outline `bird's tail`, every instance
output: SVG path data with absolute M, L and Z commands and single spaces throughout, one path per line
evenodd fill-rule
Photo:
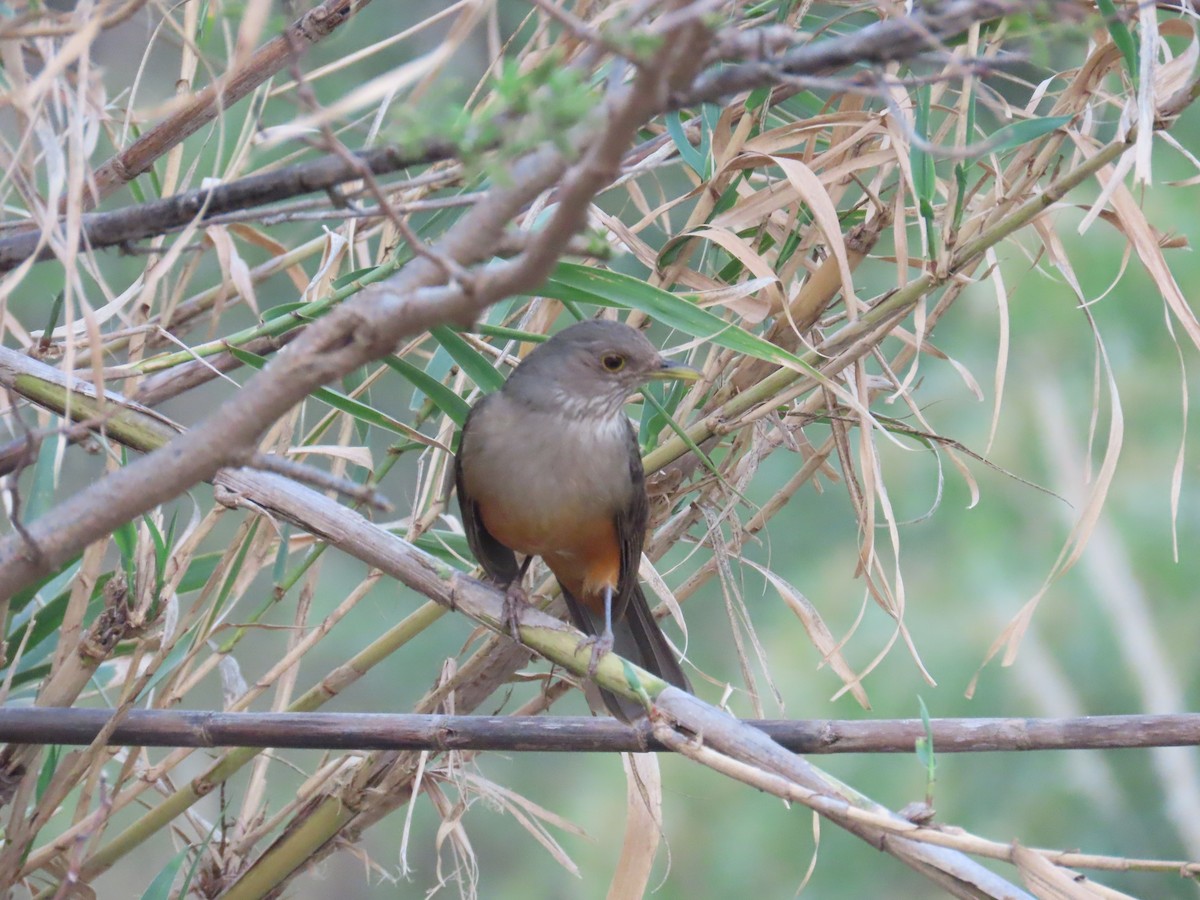
M 651 611 L 641 587 L 635 585 L 627 604 L 624 615 L 613 621 L 614 652 L 677 687 L 690 692 L 690 684 Z M 589 635 L 600 635 L 604 628 L 603 616 L 595 614 L 563 588 L 563 593 L 574 625 Z M 641 703 L 601 689 L 600 693 L 611 714 L 625 722 L 630 722 L 645 715 L 645 708 Z

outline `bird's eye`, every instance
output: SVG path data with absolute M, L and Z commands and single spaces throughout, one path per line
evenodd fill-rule
M 612 353 L 610 354 L 605 354 L 601 359 L 602 364 L 607 371 L 611 372 L 618 372 L 624 368 L 626 361 L 625 357 L 619 354 Z

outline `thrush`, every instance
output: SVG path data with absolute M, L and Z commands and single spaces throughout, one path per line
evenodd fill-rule
M 513 622 L 523 598 L 519 585 L 533 558 L 540 557 L 557 578 L 573 623 L 593 640 L 593 661 L 610 649 L 679 688 L 690 690 L 689 682 L 654 618 L 637 579 L 649 509 L 637 436 L 623 409 L 631 393 L 652 379 L 696 380 L 698 371 L 664 358 L 642 333 L 618 322 L 595 320 L 573 324 L 533 350 L 515 369 L 500 390 L 477 401 L 464 424 L 456 462 L 456 485 L 467 543 L 489 579 L 506 589 L 506 618 Z M 601 690 L 605 705 L 614 716 L 628 722 L 645 713 L 641 704 Z

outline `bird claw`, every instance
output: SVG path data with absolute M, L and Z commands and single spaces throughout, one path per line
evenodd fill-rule
M 508 632 L 513 639 L 519 641 L 519 631 L 521 615 L 526 607 L 530 605 L 527 595 L 519 582 L 513 582 L 506 587 L 502 608 L 502 616 L 507 628 Z
M 580 648 L 591 647 L 591 655 L 587 671 L 589 678 L 594 678 L 600 661 L 603 656 L 613 650 L 614 642 L 612 633 L 607 631 L 601 635 L 594 635 L 581 642 Z

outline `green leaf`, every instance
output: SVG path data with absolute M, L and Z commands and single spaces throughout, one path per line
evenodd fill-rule
M 310 305 L 308 301 L 302 301 L 298 302 L 284 303 L 269 308 L 263 311 L 262 317 L 262 321 L 265 322 L 302 310 Z
M 131 586 L 134 582 L 135 566 L 136 530 L 134 523 L 131 519 L 118 527 L 113 533 L 113 538 L 118 548 L 125 571 Z
M 171 889 L 191 850 L 191 846 L 185 846 L 166 863 L 150 884 L 142 896 L 142 900 L 170 900 L 172 893 Z
M 428 438 L 406 424 L 377 410 L 370 406 L 332 389 L 321 387 L 310 392 L 310 396 L 360 421 L 426 444 L 430 443 Z M 229 352 L 244 363 L 256 369 L 262 369 L 266 364 L 265 358 L 241 349 L 230 346 Z
M 49 314 L 47 323 L 43 332 L 42 341 L 49 341 L 54 330 L 58 325 L 59 320 L 63 308 L 65 296 L 65 292 L 60 290 L 53 300 Z
M 223 552 L 213 552 L 208 554 L 198 555 L 192 559 L 184 576 L 180 581 L 177 591 L 180 594 L 187 594 L 201 589 L 209 580 L 223 556 Z
M 352 271 L 334 280 L 331 286 L 334 290 L 338 290 L 352 285 L 356 281 L 368 276 L 375 272 L 378 267 L 368 267 Z
M 572 263 L 560 263 L 548 280 L 539 290 L 540 295 L 554 299 L 579 302 L 621 309 L 635 309 L 645 313 L 660 323 L 689 335 L 774 364 L 810 373 L 815 370 L 795 355 L 701 308 L 685 296 L 668 292 L 629 275 Z
M 915 193 L 917 197 L 919 211 L 925 227 L 929 254 L 931 258 L 936 255 L 937 249 L 934 227 L 934 202 L 936 190 L 936 171 L 933 156 L 914 140 L 910 153 Z M 916 98 L 914 132 L 923 141 L 927 141 L 930 133 L 929 121 L 930 117 L 930 88 L 927 84 L 916 91 Z
M 473 557 L 464 535 L 444 530 L 432 529 L 418 537 L 414 543 L 419 548 L 447 563 L 462 568 L 464 559 L 469 560 Z
M 932 786 L 935 780 L 936 763 L 934 749 L 932 726 L 928 710 L 922 698 L 918 696 L 920 716 L 924 726 L 925 735 L 915 741 L 915 751 L 919 761 L 926 770 L 927 784 L 927 794 L 932 794 Z
M 214 821 L 203 842 L 195 853 L 191 864 L 177 894 L 180 899 L 188 896 L 191 885 L 201 863 L 206 857 L 206 851 L 214 838 L 217 828 L 225 821 L 226 817 L 224 814 Z
M 674 143 L 682 161 L 686 164 L 701 178 L 705 178 L 705 155 L 690 143 L 686 135 L 682 118 L 682 113 L 677 112 L 664 117 L 668 134 Z
M 47 748 L 46 757 L 41 768 L 35 790 L 35 805 L 40 804 L 42 798 L 51 781 L 56 770 L 62 749 L 60 745 L 52 745 Z
M 389 366 L 425 394 L 438 409 L 461 427 L 465 421 L 470 409 L 469 404 L 455 392 L 413 364 L 396 356 L 391 356 L 382 360 Z
M 656 445 L 663 426 L 668 426 L 701 461 L 709 471 L 724 483 L 724 479 L 715 465 L 709 457 L 694 441 L 687 432 L 674 418 L 670 410 L 649 391 L 648 387 L 642 389 L 642 394 L 648 405 L 656 412 L 642 423 L 645 438 L 642 442 L 643 451 Z M 675 406 L 687 387 L 679 384 L 673 391 L 676 395 Z
M 486 392 L 498 390 L 504 382 L 505 378 L 492 364 L 459 334 L 447 326 L 437 326 L 431 329 L 431 334 L 462 369 L 473 382 Z
M 961 225 L 965 210 L 965 196 L 968 184 L 968 165 L 966 161 L 960 161 L 955 166 L 956 193 L 954 213 L 952 218 L 954 231 L 957 232 Z M 964 133 L 968 142 L 972 141 L 975 131 L 976 103 L 976 88 L 972 82 L 968 98 Z
M 991 136 L 989 152 L 1000 153 L 1026 144 L 1069 123 L 1074 117 L 1070 115 L 1065 115 L 1024 120 L 1011 123 L 999 129 Z
M 514 340 L 538 343 L 548 340 L 550 336 L 540 333 L 528 332 L 521 330 L 502 326 L 483 324 L 478 324 L 475 328 L 476 333 L 491 337 L 496 337 L 507 340 Z
M 24 610 L 33 599 L 41 594 L 50 597 L 54 597 L 68 586 L 78 572 L 80 565 L 81 556 L 76 556 L 67 562 L 57 571 L 46 576 L 34 584 L 17 593 L 10 602 L 10 610 L 13 615 L 12 623 L 16 625 L 19 621 L 17 614 Z
M 1112 0 L 1097 0 L 1097 6 L 1103 17 L 1106 26 L 1115 45 L 1121 52 L 1132 82 L 1136 87 L 1140 70 L 1139 51 L 1137 45 L 1131 33 L 1118 12 Z
M 763 87 L 751 91 L 746 100 L 744 106 L 746 111 L 752 113 L 759 109 L 772 95 L 773 88 L 769 87 Z
M 57 633 L 62 623 L 71 592 L 68 588 L 63 590 L 40 609 L 32 610 L 30 615 L 21 617 L 19 625 L 10 632 L 7 640 L 11 648 L 20 646 L 21 641 L 25 639 L 25 650 L 18 665 L 18 672 L 23 671 L 40 660 L 41 656 L 35 653 L 41 643 Z M 92 612 L 94 608 L 100 603 L 104 588 L 112 576 L 111 573 L 105 573 L 97 579 L 88 604 L 88 612 Z M 29 620 L 34 620 L 33 628 L 26 640 L 25 633 L 29 626 Z
M 159 668 L 144 689 L 143 693 L 148 693 L 152 691 L 176 669 L 191 650 L 187 641 L 180 639 L 164 659 Z
M 53 505 L 55 484 L 55 459 L 58 440 L 47 439 L 42 442 L 35 462 L 32 487 L 23 510 L 23 516 L 26 521 L 33 521 Z

